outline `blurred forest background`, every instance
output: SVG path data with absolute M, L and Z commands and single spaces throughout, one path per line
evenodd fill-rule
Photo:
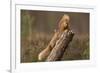
M 64 54 L 63 59 L 62 57 L 62 61 L 67 60 L 89 60 L 90 56 L 88 55 L 90 55 L 89 40 L 89 13 L 85 13 L 69 12 L 62 12 L 46 11 L 42 11 L 26 10 L 21 10 L 21 15 L 20 13 L 21 21 L 21 63 L 34 62 L 39 62 L 38 59 L 38 55 L 42 50 L 46 48 L 46 47 L 50 41 L 54 33 L 54 30 L 58 28 L 58 24 L 60 19 L 61 19 L 64 14 L 68 14 L 70 17 L 70 24 L 71 28 L 75 34 L 73 39 L 71 43 L 70 43 L 68 48 Z

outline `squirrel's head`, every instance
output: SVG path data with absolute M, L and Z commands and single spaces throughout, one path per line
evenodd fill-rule
M 59 29 L 60 31 L 64 31 L 64 30 L 69 28 L 69 23 L 70 19 L 69 15 L 66 14 L 65 13 L 59 23 Z
M 65 14 L 64 14 L 62 18 L 62 23 L 63 21 L 67 23 L 65 24 L 69 24 L 70 19 L 69 15 Z

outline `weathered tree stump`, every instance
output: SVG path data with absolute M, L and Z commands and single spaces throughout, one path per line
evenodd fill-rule
M 67 48 L 69 43 L 71 42 L 74 35 L 74 34 L 70 29 L 69 31 L 65 30 L 62 34 L 60 38 L 59 37 L 59 41 L 58 39 L 57 41 L 54 48 L 52 50 L 50 54 L 47 58 L 46 61 L 60 61 L 64 53 Z

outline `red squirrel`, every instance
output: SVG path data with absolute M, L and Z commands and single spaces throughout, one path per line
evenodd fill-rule
M 55 30 L 55 33 L 51 40 L 49 44 L 44 50 L 40 52 L 38 56 L 38 60 L 42 60 L 46 59 L 54 47 L 62 32 L 66 30 L 68 31 L 69 29 L 69 21 L 70 19 L 68 15 L 66 14 L 65 13 L 58 24 L 58 30 Z

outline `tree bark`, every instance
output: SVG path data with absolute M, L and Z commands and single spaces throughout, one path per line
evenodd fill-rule
M 67 48 L 69 43 L 71 42 L 74 35 L 74 34 L 70 29 L 69 31 L 65 30 L 62 34 L 60 38 L 58 39 L 60 40 L 57 40 L 56 44 L 52 50 L 50 54 L 47 58 L 46 61 L 60 61 L 63 56 L 64 53 Z

